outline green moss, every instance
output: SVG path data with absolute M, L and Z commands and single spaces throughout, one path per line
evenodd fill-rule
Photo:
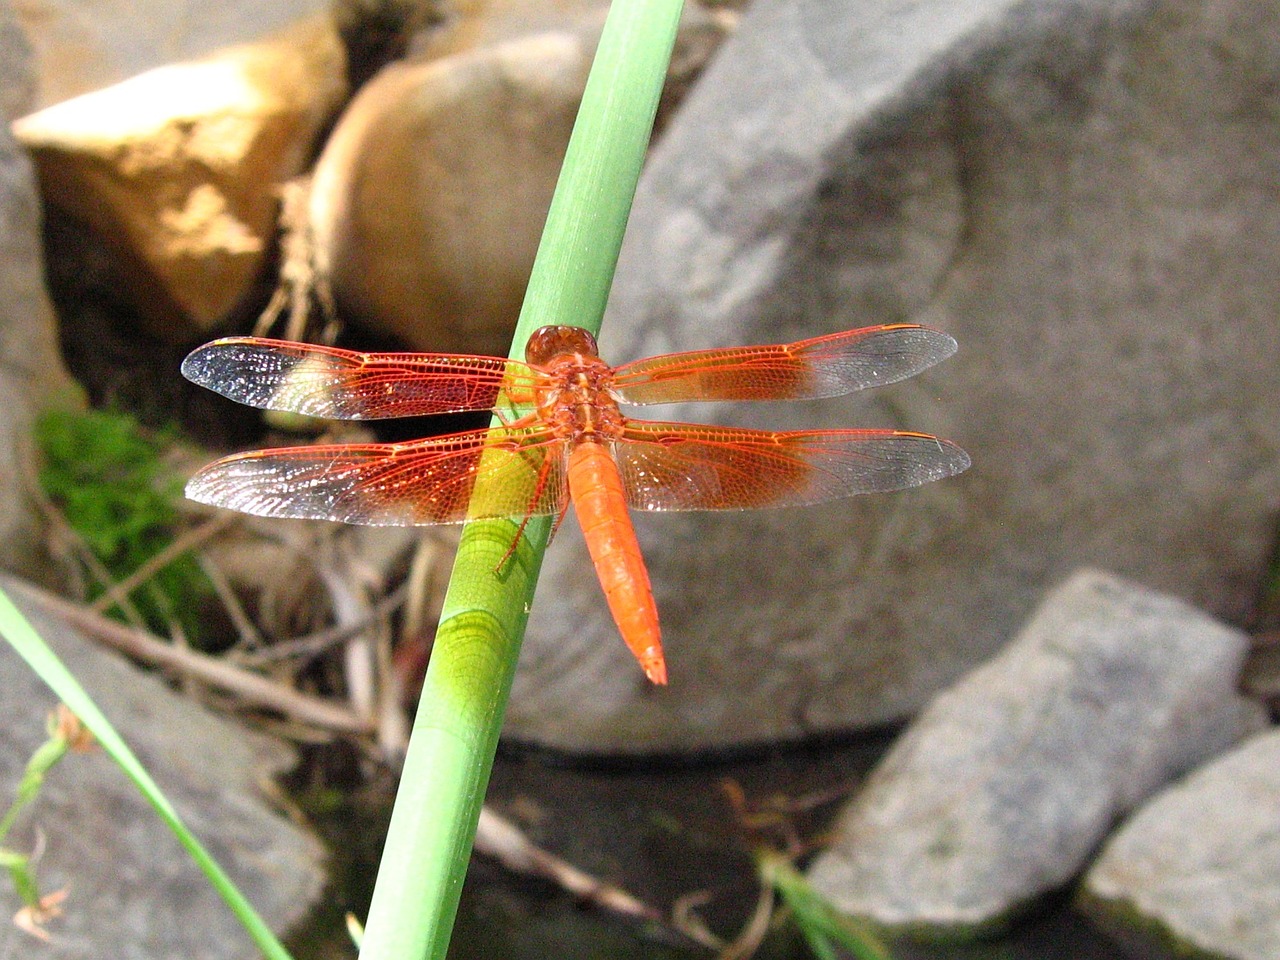
M 146 431 L 130 416 L 119 412 L 52 409 L 40 417 L 34 431 L 42 457 L 38 482 L 115 582 L 122 580 L 172 543 L 179 517 L 176 505 L 182 496 L 182 480 L 162 459 L 163 451 L 174 441 L 172 430 Z M 151 629 L 166 636 L 175 620 L 193 643 L 199 643 L 201 602 L 212 595 L 212 587 L 193 556 L 186 553 L 159 570 L 129 596 Z M 92 601 L 104 592 L 103 586 L 90 577 Z

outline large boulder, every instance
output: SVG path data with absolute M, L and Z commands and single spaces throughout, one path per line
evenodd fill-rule
M 1280 296 L 1280 135 L 1268 93 L 1280 79 L 1280 6 L 1273 0 L 979 0 L 899 0 L 820 6 L 758 0 L 707 71 L 655 150 L 641 183 L 603 334 L 610 362 L 671 350 L 788 339 L 910 317 L 944 328 L 960 342 L 959 355 L 922 376 L 863 399 L 786 408 L 663 410 L 660 415 L 775 426 L 895 426 L 933 432 L 961 443 L 975 463 L 964 476 L 905 493 L 777 512 L 639 517 L 638 525 L 666 630 L 671 688 L 651 691 L 618 641 L 578 536 L 569 523 L 548 555 L 509 712 L 510 734 L 576 751 L 684 751 L 863 727 L 903 717 L 1003 644 L 1046 586 L 1080 565 L 1099 565 L 1238 623 L 1251 607 L 1271 548 L 1280 482 L 1280 346 L 1274 311 Z

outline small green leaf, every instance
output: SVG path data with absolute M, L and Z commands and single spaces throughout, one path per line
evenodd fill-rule
M 869 925 L 843 914 L 832 904 L 818 893 L 784 856 L 766 850 L 758 856 L 761 871 L 765 881 L 771 884 L 792 911 L 795 922 L 814 956 L 822 960 L 838 960 L 837 944 L 851 952 L 860 960 L 892 960 L 889 951 Z

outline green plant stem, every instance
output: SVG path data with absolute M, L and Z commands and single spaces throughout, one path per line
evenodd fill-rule
M 67 741 L 54 736 L 40 746 L 29 761 L 16 791 L 15 799 L 0 821 L 0 843 L 4 842 L 21 812 L 37 797 L 48 773 L 62 758 L 69 748 Z
M 522 528 L 518 519 L 472 522 L 464 529 L 409 746 L 360 951 L 361 960 L 413 960 L 445 957 L 540 565 L 551 527 L 549 518 L 533 518 Z M 613 0 L 554 196 L 513 343 L 513 357 L 519 359 L 529 335 L 544 324 L 574 324 L 598 333 L 682 8 L 680 0 Z

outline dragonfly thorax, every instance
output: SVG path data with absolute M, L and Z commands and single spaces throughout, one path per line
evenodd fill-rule
M 596 439 L 603 440 L 619 436 L 625 422 L 612 392 L 613 370 L 598 357 L 575 354 L 555 358 L 541 370 L 547 377 L 547 384 L 537 390 L 538 414 L 558 436 L 579 442 Z

